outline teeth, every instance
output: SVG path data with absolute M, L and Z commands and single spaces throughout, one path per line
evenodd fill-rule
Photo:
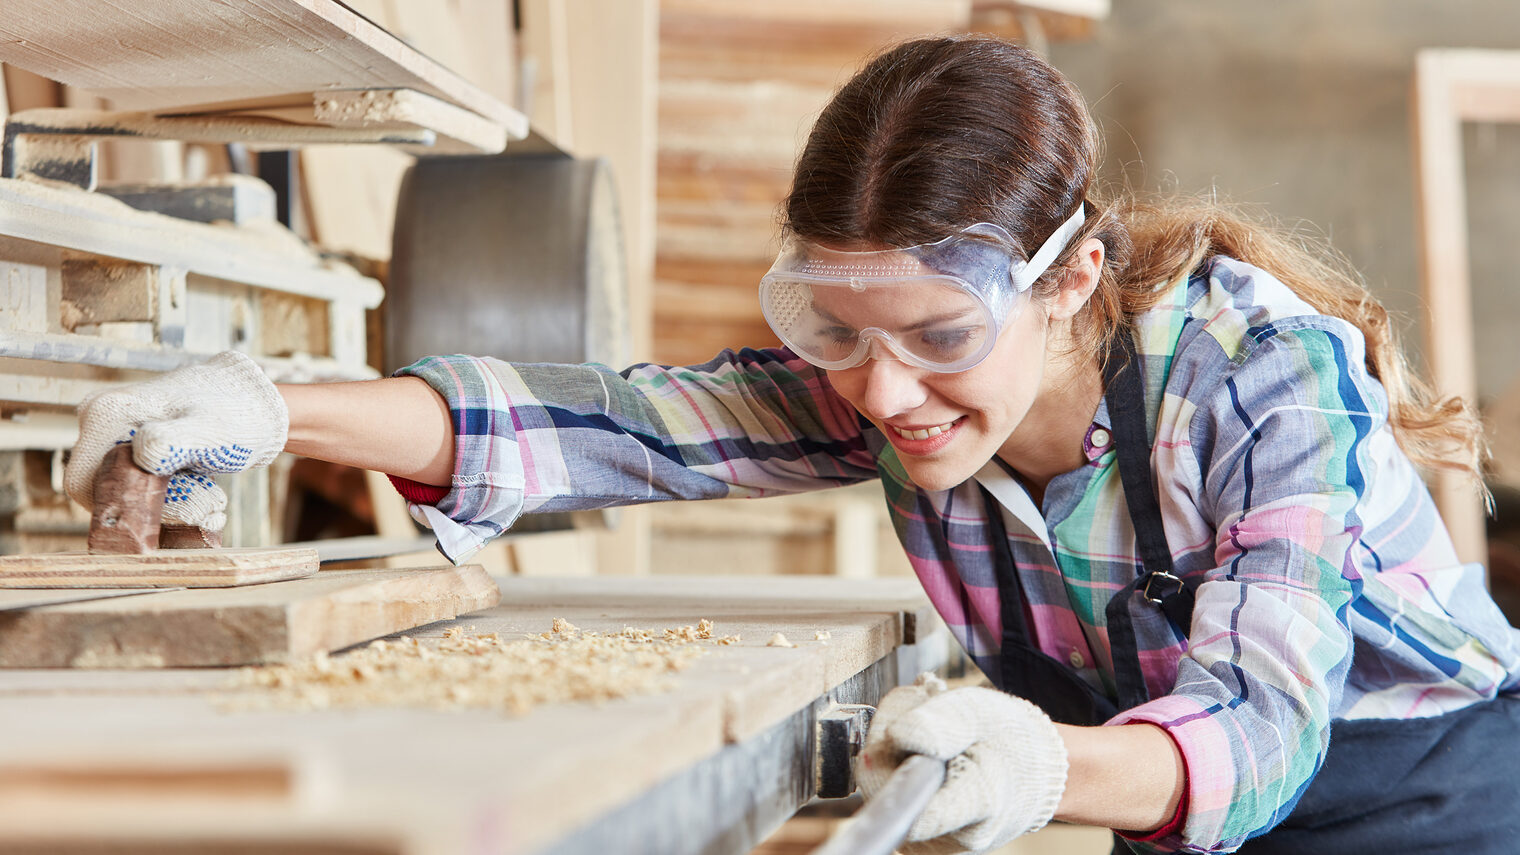
M 953 426 L 953 422 L 925 429 L 913 430 L 904 430 L 893 427 L 893 430 L 901 437 L 905 439 L 922 440 L 935 436 L 950 430 Z

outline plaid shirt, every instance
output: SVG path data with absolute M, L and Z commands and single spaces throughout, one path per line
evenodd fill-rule
M 1133 609 L 1140 661 L 1152 699 L 1109 723 L 1150 722 L 1165 728 L 1180 748 L 1188 768 L 1187 814 L 1175 833 L 1135 845 L 1157 852 L 1227 852 L 1283 819 L 1323 762 L 1332 718 L 1409 718 L 1435 715 L 1520 689 L 1520 637 L 1486 594 L 1481 566 L 1460 564 L 1426 490 L 1387 427 L 1385 390 L 1366 373 L 1363 336 L 1346 322 L 1318 314 L 1270 274 L 1218 257 L 1169 287 L 1159 305 L 1139 319 L 1137 341 L 1154 444 L 1152 458 L 1165 532 L 1179 575 L 1199 583 L 1191 632 L 1177 633 L 1158 610 Z M 889 443 L 830 388 L 822 373 L 785 350 L 743 350 L 695 367 L 635 366 L 620 374 L 600 366 L 526 365 L 462 356 L 427 358 L 402 372 L 424 378 L 449 401 L 458 440 L 453 489 L 435 505 L 412 505 L 451 558 L 462 560 L 525 512 L 594 508 L 650 501 L 772 495 L 880 479 L 900 539 L 930 599 L 977 664 L 995 676 L 1001 627 L 989 514 L 1002 514 L 1036 644 L 1099 689 L 1115 693 L 1104 606 L 1141 568 L 1100 402 L 1086 440 L 1087 464 L 1050 481 L 1038 511 L 1028 498 L 991 506 L 974 480 L 948 491 L 926 492 L 910 482 Z

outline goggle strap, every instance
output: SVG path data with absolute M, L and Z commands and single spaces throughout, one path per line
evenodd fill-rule
M 1021 293 L 1030 287 L 1066 247 L 1072 237 L 1085 221 L 1085 202 L 1080 204 L 1072 216 L 1056 229 L 1027 262 L 1016 267 L 1011 275 L 1016 292 Z

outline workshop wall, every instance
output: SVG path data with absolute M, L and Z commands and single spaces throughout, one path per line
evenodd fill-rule
M 1050 57 L 1085 92 L 1106 134 L 1108 176 L 1139 188 L 1201 193 L 1216 188 L 1222 196 L 1264 209 L 1289 223 L 1302 219 L 1322 233 L 1362 271 L 1370 287 L 1405 323 L 1405 342 L 1416 356 L 1420 347 L 1417 251 L 1409 95 L 1416 51 L 1427 46 L 1520 49 L 1520 4 L 1490 0 L 1282 0 L 1272 3 L 1212 3 L 1189 0 L 1120 0 L 1088 41 L 1053 44 Z M 1520 129 L 1515 125 L 1467 125 L 1465 151 L 1481 395 L 1487 400 L 1505 391 L 1520 360 L 1520 341 L 1509 331 L 1520 310 L 1520 294 L 1512 286 L 1510 249 L 1520 226 Z

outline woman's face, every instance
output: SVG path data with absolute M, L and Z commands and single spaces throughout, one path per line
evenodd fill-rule
M 913 482 L 926 490 L 945 490 L 965 482 L 998 453 L 1015 462 L 1013 435 L 1050 386 L 1065 388 L 1072 363 L 1062 341 L 1052 347 L 1053 331 L 1063 327 L 1081 309 L 1096 286 L 1104 255 L 1102 242 L 1090 238 L 1079 247 L 1075 260 L 1065 272 L 1060 290 L 1047 302 L 1025 296 L 1022 307 L 1000 333 L 991 353 L 975 367 L 955 373 L 938 373 L 908 365 L 880 346 L 861 366 L 825 372 L 833 388 L 885 434 Z M 1023 446 L 1065 442 L 1069 437 L 1022 437 Z M 1046 413 L 1041 425 L 1072 421 L 1073 413 Z M 1052 395 L 1053 409 L 1070 409 L 1067 399 Z M 1079 424 L 1092 413 L 1074 414 Z M 902 310 L 916 318 L 913 306 Z
M 988 358 L 972 368 L 957 373 L 938 373 L 910 366 L 880 351 L 860 366 L 826 372 L 832 387 L 885 434 L 913 482 L 926 490 L 946 490 L 969 479 L 996 454 L 1025 417 L 1038 394 L 1046 366 L 1048 315 L 1041 303 L 1030 301 L 1002 331 Z

